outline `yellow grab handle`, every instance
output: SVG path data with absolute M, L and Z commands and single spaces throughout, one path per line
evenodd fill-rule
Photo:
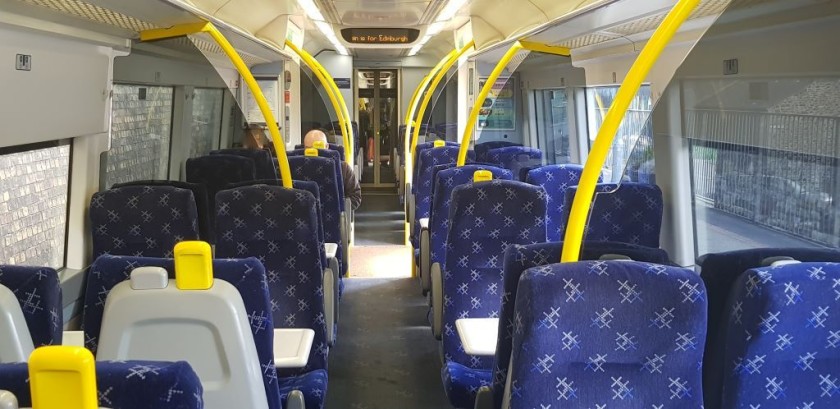
M 487 170 L 479 170 L 474 173 L 474 177 L 473 179 L 474 183 L 493 181 L 493 173 Z
M 319 152 L 318 149 L 314 148 L 308 148 L 304 150 L 304 155 L 308 157 L 317 157 L 319 156 Z
M 213 284 L 212 250 L 210 246 L 207 242 L 199 241 L 184 241 L 176 244 L 174 248 L 174 259 L 176 283 L 177 288 L 181 290 L 206 290 L 211 288 Z
M 446 145 L 445 141 L 441 140 L 435 140 L 433 143 L 434 148 L 441 148 L 446 146 Z
M 313 143 L 313 147 L 317 149 L 327 149 L 328 147 L 327 143 L 323 141 L 316 141 Z
M 81 347 L 59 346 L 47 346 L 36 349 L 29 358 L 29 365 L 30 387 L 33 409 L 98 409 L 98 400 L 95 370 L 95 361 L 91 351 Z
M 679 0 L 644 47 L 620 88 L 604 120 L 592 147 L 585 165 L 571 209 L 564 238 L 564 244 L 561 258 L 561 262 L 575 262 L 579 259 L 585 228 L 598 178 L 618 129 L 631 103 L 640 88 L 642 83 L 663 51 L 684 21 L 686 21 L 700 0 Z

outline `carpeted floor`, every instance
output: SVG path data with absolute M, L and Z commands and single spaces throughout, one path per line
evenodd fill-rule
M 346 281 L 345 291 L 341 304 L 341 318 L 336 346 L 330 352 L 329 381 L 326 409 L 441 409 L 450 408 L 441 383 L 438 344 L 432 335 L 426 319 L 427 304 L 425 298 L 421 296 L 416 279 L 350 278 Z

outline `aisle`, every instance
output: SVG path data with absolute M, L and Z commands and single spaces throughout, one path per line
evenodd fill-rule
M 361 278 L 350 278 L 345 281 L 346 285 L 342 303 L 337 345 L 330 352 L 328 393 L 326 403 L 326 409 L 442 409 L 449 408 L 441 383 L 437 341 L 432 336 L 426 317 L 426 299 L 420 295 L 417 280 L 409 278 L 389 279 Z

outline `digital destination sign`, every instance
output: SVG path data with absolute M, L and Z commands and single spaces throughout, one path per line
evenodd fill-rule
M 352 44 L 410 44 L 416 41 L 419 36 L 419 30 L 407 28 L 349 28 L 340 30 L 344 40 Z

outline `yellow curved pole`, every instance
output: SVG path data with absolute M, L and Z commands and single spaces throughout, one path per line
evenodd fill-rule
M 501 74 L 509 63 L 518 52 L 524 48 L 521 42 L 517 41 L 511 45 L 509 49 L 499 61 L 483 86 L 476 100 L 468 118 L 461 142 L 458 158 L 457 166 L 461 167 L 465 164 L 471 140 L 480 111 L 484 102 Z
M 510 48 L 499 61 L 483 86 L 474 104 L 469 116 L 461 142 L 457 166 L 463 166 L 465 163 L 471 140 L 480 111 L 487 97 L 501 74 L 516 54 L 523 49 L 531 51 L 567 57 L 571 55 L 571 51 L 568 47 L 546 45 L 541 43 L 529 41 L 519 40 L 512 44 Z
M 344 132 L 347 136 L 345 144 L 349 143 L 350 144 L 349 148 L 345 145 L 345 150 L 349 149 L 345 156 L 345 162 L 352 167 L 355 159 L 354 155 L 355 141 L 351 123 L 352 121 L 346 102 L 340 90 L 329 72 L 314 58 L 313 59 L 318 65 L 324 75 L 329 81 L 334 90 L 335 95 L 337 96 L 340 107 L 345 120 L 345 128 Z
M 418 120 L 414 115 L 417 109 L 419 101 L 419 97 L 425 92 L 433 77 L 438 73 L 441 68 L 458 50 L 454 48 L 436 64 L 425 78 L 421 82 L 421 86 L 414 102 L 409 108 L 412 119 L 407 122 L 405 150 L 406 178 L 407 182 L 412 182 L 413 156 L 414 151 L 412 149 L 413 143 L 410 137 L 413 133 L 412 130 L 414 125 L 419 125 L 422 118 Z
M 654 64 L 680 27 L 688 18 L 700 0 L 679 0 L 645 46 L 623 82 L 604 120 L 593 145 L 585 165 L 571 209 L 564 240 L 561 262 L 577 262 L 579 258 L 585 227 L 598 178 L 618 129 L 631 103 Z
M 417 114 L 417 120 L 422 121 L 431 99 L 436 89 L 449 70 L 461 57 L 469 49 L 473 48 L 475 44 L 474 40 L 470 42 L 449 57 L 445 63 L 441 66 L 433 78 L 419 107 Z M 411 155 L 414 156 L 419 138 L 420 124 L 418 121 L 418 125 L 414 130 L 413 134 Z
M 298 47 L 290 41 L 286 40 L 285 44 L 303 60 L 316 76 L 326 91 L 329 99 L 332 104 L 338 118 L 343 137 L 343 141 L 345 146 L 345 159 L 346 161 L 353 156 L 353 148 L 350 144 L 349 138 L 347 132 L 347 126 L 342 109 L 339 103 L 338 98 L 335 94 L 334 89 L 337 89 L 331 76 L 323 70 L 323 67 L 307 52 Z M 352 158 L 348 163 L 352 166 Z
M 285 148 L 285 142 L 281 134 L 276 120 L 261 89 L 247 66 L 234 48 L 217 28 L 210 22 L 179 25 L 169 28 L 145 30 L 140 32 L 140 41 L 151 41 L 183 36 L 204 32 L 210 35 L 230 60 L 233 64 L 253 95 L 264 118 L 270 134 L 276 154 L 283 186 L 287 188 L 292 188 L 292 179 Z

